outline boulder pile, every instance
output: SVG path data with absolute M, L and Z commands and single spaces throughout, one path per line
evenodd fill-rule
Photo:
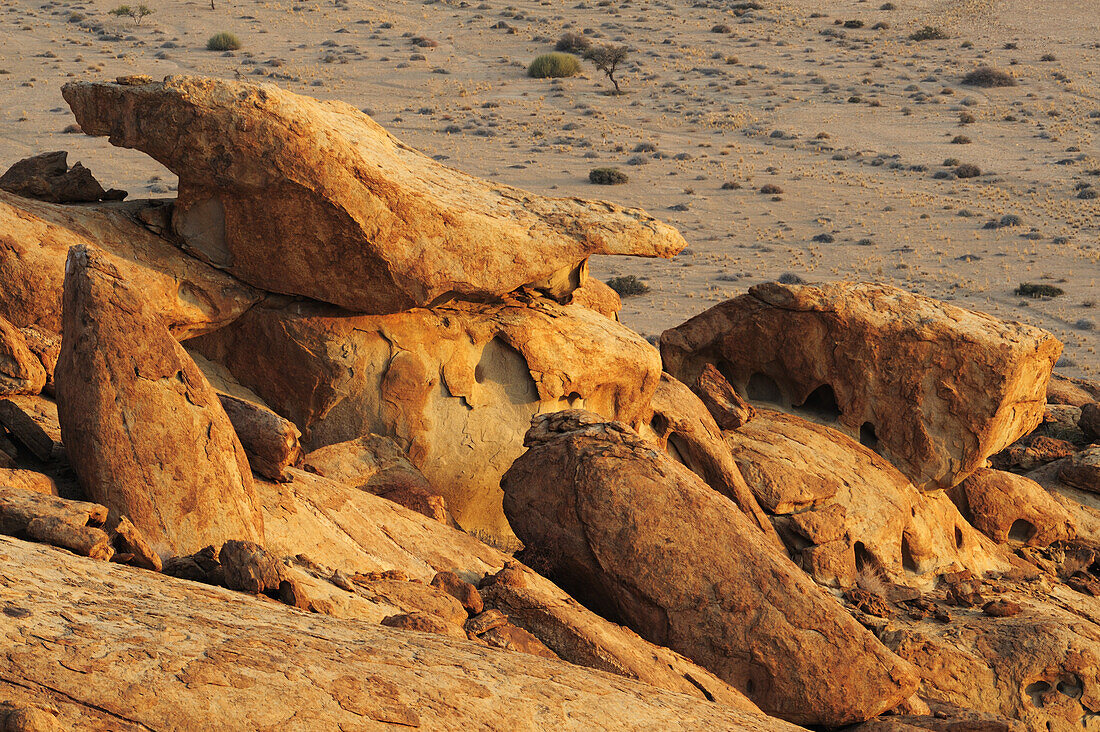
M 618 296 L 587 273 L 591 254 L 673 256 L 686 245 L 676 230 L 641 211 L 601 202 L 548 198 L 460 174 L 402 144 L 356 108 L 295 95 L 273 86 L 184 76 L 69 83 L 62 90 L 84 132 L 145 152 L 180 176 L 178 199 L 124 202 L 58 151 L 17 163 L 0 180 L 0 595 L 6 653 L 0 655 L 0 728 L 16 730 L 283 729 L 820 729 L 1051 732 L 1087 729 L 1100 711 L 1100 384 L 1052 376 L 1061 346 L 1050 334 L 875 284 L 759 285 L 662 334 L 659 350 L 617 320 Z

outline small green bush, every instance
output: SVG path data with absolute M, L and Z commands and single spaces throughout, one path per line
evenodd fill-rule
M 1010 87 L 1018 85 L 1016 79 L 1006 72 L 987 66 L 982 66 L 970 72 L 963 78 L 962 83 L 967 85 L 981 87 Z
M 227 32 L 220 32 L 210 37 L 207 42 L 206 49 L 212 51 L 228 51 L 241 49 L 242 44 L 238 37 L 231 33 Z
M 930 26 L 926 26 L 921 29 L 911 34 L 908 39 L 915 41 L 942 40 L 949 37 L 938 27 Z
M 144 4 L 135 6 L 121 5 L 110 11 L 109 14 L 119 17 L 127 16 L 133 19 L 139 26 L 145 17 L 154 13 L 155 11 Z
M 1062 289 L 1052 285 L 1031 283 L 1021 283 L 1014 292 L 1015 295 L 1036 298 L 1056 297 L 1065 293 Z
M 649 286 L 632 274 L 626 276 L 613 277 L 605 281 L 607 285 L 622 297 L 627 297 L 640 295 L 650 292 Z
M 528 76 L 535 78 L 559 78 L 573 76 L 581 72 L 581 62 L 577 57 L 566 53 L 555 52 L 541 55 L 534 59 L 529 66 L 527 72 Z
M 614 185 L 627 183 L 629 179 L 627 175 L 616 168 L 607 167 L 592 169 L 589 173 L 589 181 L 594 184 L 603 185 Z

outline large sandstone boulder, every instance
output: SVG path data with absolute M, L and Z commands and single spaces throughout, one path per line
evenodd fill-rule
M 834 427 L 881 453 L 922 489 L 952 487 L 984 463 L 985 459 L 1034 429 L 1042 421 L 1047 384 L 1062 344 L 1045 331 L 958 308 L 887 286 L 845 283 L 817 287 L 768 284 L 752 287 L 747 294 L 720 304 L 662 335 L 661 346 L 665 369 L 685 383 L 693 383 L 706 364 L 714 364 L 744 396 L 755 402 L 791 411 Z
M 792 557 L 818 582 L 850 588 L 868 573 L 898 584 L 929 586 L 940 574 L 966 569 L 980 573 L 1009 568 L 989 539 L 970 526 L 944 491 L 922 493 L 888 461 L 834 429 L 791 415 L 761 408 L 754 419 L 737 430 L 724 432 L 725 441 L 747 482 L 764 508 L 771 512 Z
M 142 216 L 166 215 L 166 209 L 146 203 L 107 204 L 100 206 L 65 206 L 24 199 L 0 190 L 0 315 L 21 329 L 33 326 L 46 333 L 61 333 L 61 307 L 65 257 L 71 246 L 92 245 L 105 251 L 127 281 L 143 292 L 175 337 L 188 337 L 221 327 L 237 317 L 259 299 L 259 294 L 227 275 L 183 253 L 177 247 L 139 223 Z
M 912 694 L 917 684 L 911 668 L 888 652 L 819 587 L 780 553 L 732 502 L 620 423 L 604 423 L 598 415 L 577 411 L 536 416 L 525 440 L 530 448 L 504 476 L 505 510 L 518 536 L 566 591 L 606 616 L 620 620 L 649 640 L 684 654 L 739 689 L 767 713 L 801 724 L 836 726 L 865 720 L 893 707 Z
M 303 295 L 365 313 L 391 313 L 454 299 L 490 300 L 530 284 L 563 298 L 580 284 L 580 268 L 591 253 L 672 257 L 687 244 L 676 230 L 639 210 L 576 199 L 552 199 L 481 180 L 446 167 L 396 140 L 362 111 L 342 102 L 314 100 L 268 85 L 198 77 L 170 76 L 164 82 L 135 85 L 82 82 L 67 83 L 61 91 L 87 135 L 109 135 L 112 144 L 144 151 L 180 176 L 173 226 L 192 252 L 251 284 L 275 292 Z
M 1073 539 L 1076 535 L 1075 524 L 1070 514 L 1036 482 L 1026 477 L 1006 472 L 982 468 L 950 491 L 950 495 L 971 524 L 998 543 L 1018 542 L 1031 546 L 1045 547 L 1055 542 Z
M 6 703 L 44 713 L 57 730 L 136 732 L 143 730 L 373 730 L 418 728 L 424 730 L 506 729 L 511 730 L 666 730 L 735 729 L 759 732 L 798 729 L 786 723 L 563 662 L 491 649 L 470 642 L 305 613 L 252 596 L 105 563 L 90 562 L 49 548 L 0 536 L 0 557 L 7 580 L 0 588 L 6 622 L 0 623 L 0 637 L 9 651 L 0 656 L 0 691 Z
M 88 497 L 131 519 L 159 553 L 184 554 L 230 539 L 263 541 L 263 524 L 246 455 L 212 387 L 155 313 L 105 254 L 79 245 L 72 250 L 66 264 L 63 343 L 56 371 L 59 422 L 69 460 Z
M 351 315 L 331 307 L 296 303 L 281 308 L 258 305 L 227 328 L 187 343 L 211 360 L 226 366 L 236 379 L 301 428 L 306 451 L 351 440 L 373 433 L 392 437 L 446 500 L 447 508 L 462 527 L 502 537 L 512 537 L 501 508 L 500 477 L 521 453 L 523 436 L 532 414 L 578 406 L 630 424 L 644 418 L 661 373 L 659 353 L 638 334 L 591 310 L 535 298 L 510 300 L 502 305 L 461 303 L 382 316 Z

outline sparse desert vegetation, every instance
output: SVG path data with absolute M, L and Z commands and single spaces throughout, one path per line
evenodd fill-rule
M 557 52 L 537 56 L 527 68 L 527 75 L 533 78 L 563 78 L 573 76 L 581 72 L 580 60 L 572 54 Z
M 214 51 L 232 51 L 240 49 L 242 46 L 240 39 L 233 33 L 223 31 L 215 34 L 210 37 L 206 44 L 207 50 Z

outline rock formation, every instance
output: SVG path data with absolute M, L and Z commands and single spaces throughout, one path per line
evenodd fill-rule
M 41 154 L 15 163 L 0 177 L 0 189 L 23 197 L 58 203 L 85 203 L 106 200 L 120 200 L 126 197 L 126 192 L 115 189 L 106 192 L 89 170 L 78 162 L 70 168 L 67 163 L 67 154 L 64 150 Z
M 140 149 L 172 170 L 180 179 L 172 226 L 196 255 L 251 284 L 269 291 L 306 296 L 361 312 L 381 314 L 437 304 L 453 298 L 479 300 L 497 298 L 527 285 L 563 298 L 580 284 L 577 272 L 591 253 L 672 257 L 687 245 L 677 231 L 638 210 L 576 199 L 552 199 L 480 180 L 446 167 L 396 140 L 359 109 L 337 101 L 318 102 L 271 85 L 172 75 L 161 83 L 131 84 L 72 82 L 61 90 L 86 135 L 107 135 L 115 146 Z
M 644 418 L 661 373 L 659 353 L 639 335 L 602 315 L 578 306 L 563 306 L 543 298 L 519 298 L 500 304 L 456 304 L 383 316 L 350 315 L 330 307 L 297 303 L 281 307 L 255 306 L 229 327 L 187 343 L 212 361 L 225 365 L 237 380 L 302 429 L 304 448 L 311 450 L 375 433 L 393 437 L 446 501 L 447 508 L 462 527 L 508 538 L 512 534 L 501 510 L 500 478 L 522 451 L 523 434 L 535 412 L 581 407 L 630 424 Z
M 197 335 L 229 323 L 257 301 L 259 294 L 228 276 L 184 254 L 175 246 L 140 223 L 142 216 L 148 218 L 168 213 L 164 206 L 138 203 L 108 204 L 101 206 L 63 206 L 23 199 L 0 190 L 0 315 L 19 328 L 33 326 L 45 333 L 60 334 L 64 264 L 69 247 L 88 244 L 106 252 L 128 282 L 141 290 L 174 335 L 181 338 Z
M 78 245 L 68 255 L 64 290 L 64 338 L 56 371 L 59 419 L 68 457 L 89 497 L 130 518 L 161 554 L 184 554 L 230 539 L 263 540 L 263 526 L 245 453 L 211 386 L 153 311 L 106 255 Z
M 503 477 L 504 508 L 518 536 L 543 559 L 551 574 L 570 593 L 607 616 L 618 618 L 647 639 L 688 656 L 740 690 L 767 713 L 800 724 L 836 726 L 862 721 L 893 707 L 916 691 L 916 678 L 908 665 L 895 658 L 784 556 L 778 556 L 765 537 L 733 503 L 620 423 L 604 423 L 599 416 L 577 410 L 536 416 L 525 439 L 530 448 Z
M 818 287 L 768 284 L 751 287 L 749 293 L 718 305 L 661 335 L 661 348 L 666 370 L 685 383 L 693 383 L 707 363 L 715 365 L 748 400 L 787 410 L 833 426 L 878 451 L 922 489 L 952 487 L 983 464 L 984 460 L 1035 428 L 1042 418 L 1048 379 L 1062 345 L 1046 331 L 997 319 L 884 286 L 844 283 Z
M 1072 517 L 1038 484 L 1026 477 L 996 470 L 980 469 L 951 491 L 951 496 L 972 525 L 998 543 L 1012 541 L 1042 547 L 1075 538 L 1076 531 Z
M 2 317 L 0 317 L 0 396 L 19 394 L 35 395 L 41 393 L 47 381 L 47 374 L 42 362 L 30 349 L 23 334 Z

